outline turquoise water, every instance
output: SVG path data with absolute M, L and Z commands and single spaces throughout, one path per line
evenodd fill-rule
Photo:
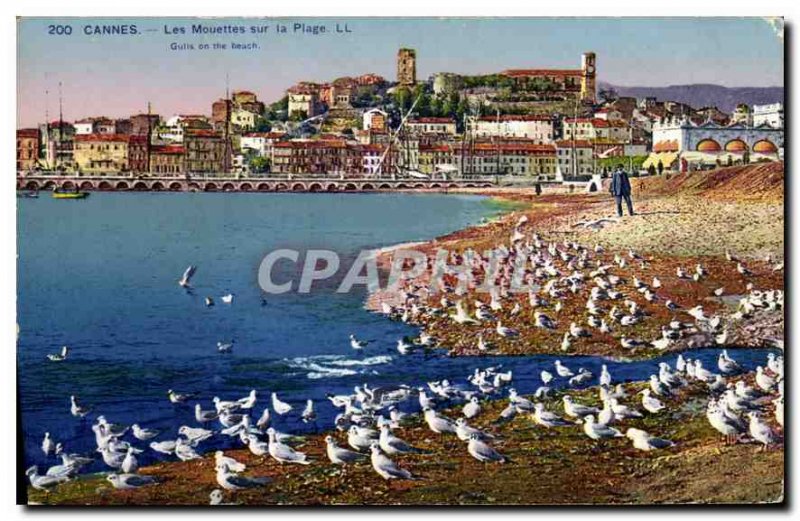
M 71 452 L 91 452 L 95 446 L 90 426 L 96 414 L 104 414 L 110 421 L 164 429 L 161 439 L 174 438 L 179 425 L 195 425 L 192 408 L 170 404 L 166 389 L 199 393 L 198 401 L 208 410 L 213 396 L 236 400 L 256 388 L 261 398 L 255 409 L 259 415 L 273 390 L 300 410 L 308 397 L 316 400 L 320 426 L 329 427 L 335 411 L 325 399 L 326 392 L 340 393 L 366 382 L 373 386 L 400 383 L 415 385 L 444 378 L 461 383 L 476 367 L 499 366 L 515 371 L 514 386 L 523 393 L 535 390 L 541 368 L 552 368 L 552 356 L 451 358 L 441 353 L 400 357 L 394 348 L 397 339 L 415 329 L 363 310 L 364 288 L 348 294 L 333 293 L 334 284 L 320 284 L 309 294 L 268 295 L 264 306 L 256 272 L 264 254 L 278 248 L 330 248 L 351 259 L 362 249 L 431 238 L 476 223 L 494 211 L 485 199 L 476 196 L 404 194 L 221 194 L 96 193 L 84 200 L 18 199 L 18 370 L 26 464 L 53 465 L 57 459 L 45 459 L 39 447 L 47 430 Z M 608 363 L 613 375 L 621 380 L 644 379 L 661 360 L 631 363 Z M 96 411 L 86 422 L 72 417 L 69 411 L 71 393 Z M 194 294 L 188 294 L 176 284 L 188 264 L 197 264 Z M 737 351 L 735 357 L 747 368 L 764 361 L 766 352 Z M 572 358 L 569 364 L 599 373 L 601 358 Z M 348 334 L 376 341 L 363 353 L 354 352 L 349 345 Z M 277 429 L 291 431 L 305 428 L 294 414 L 277 420 Z M 74 350 L 65 363 L 51 363 L 45 358 L 67 344 Z M 235 339 L 234 353 L 219 355 L 215 343 Z M 716 349 L 692 353 L 714 368 Z M 219 297 L 232 291 L 233 305 L 221 304 Z M 203 297 L 212 295 L 218 303 L 212 307 L 204 306 Z M 282 276 L 292 276 L 292 266 L 283 265 Z M 149 450 L 140 459 L 143 463 L 155 457 Z

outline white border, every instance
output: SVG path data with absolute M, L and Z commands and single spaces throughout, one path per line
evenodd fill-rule
M 15 150 L 13 146 L 16 126 L 16 16 L 341 16 L 764 16 L 773 15 L 786 17 L 787 25 L 798 21 L 798 2 L 770 0 L 749 1 L 731 0 L 720 2 L 689 0 L 673 0 L 662 2 L 650 0 L 627 1 L 583 2 L 575 0 L 513 2 L 505 0 L 486 0 L 482 2 L 435 2 L 428 0 L 398 0 L 365 3 L 354 0 L 307 0 L 303 2 L 277 2 L 240 0 L 228 3 L 217 0 L 194 0 L 190 2 L 147 0 L 113 3 L 108 0 L 99 1 L 28 0 L 18 5 L 3 4 L 0 31 L 4 69 L 1 98 L 9 114 L 2 124 L 0 138 L 4 181 L 0 187 L 0 244 L 5 244 L 0 259 L 2 272 L 9 274 L 0 278 L 0 344 L 4 363 L 0 366 L 4 395 L 10 397 L 5 403 L 5 417 L 14 416 L 16 345 L 15 337 L 16 275 L 16 201 L 12 179 Z M 106 516 L 148 516 L 156 521 L 200 515 L 220 517 L 219 511 L 117 510 L 87 511 L 63 510 L 32 511 L 15 506 L 16 432 L 6 424 L 0 431 L 3 509 L 9 518 L 99 515 Z M 330 507 L 322 510 L 225 510 L 223 515 L 259 519 L 299 518 L 316 516 L 400 518 L 414 516 L 482 518 L 498 514 L 484 509 L 450 511 L 436 510 L 343 510 Z M 749 509 L 678 511 L 671 509 L 613 509 L 544 511 L 534 510 L 501 510 L 503 516 L 518 518 L 555 514 L 567 518 L 615 519 L 620 516 L 655 517 L 673 516 L 736 517 L 787 515 L 788 511 L 756 511 Z M 800 312 L 795 302 L 788 324 L 800 324 Z M 793 456 L 789 470 L 797 470 L 797 446 L 790 451 Z M 796 180 L 792 184 L 792 199 L 797 202 L 800 184 Z M 793 242 L 797 245 L 800 227 L 790 226 Z M 795 301 L 797 294 L 796 276 L 788 290 Z M 797 385 L 793 386 L 792 403 L 799 403 Z M 788 38 L 787 58 L 792 56 L 793 42 Z M 787 150 L 796 150 L 793 139 Z M 793 262 L 791 273 L 796 273 L 797 262 Z M 787 91 L 787 99 L 791 100 L 793 92 Z M 790 113 L 786 119 L 789 124 L 793 119 Z M 785 85 L 797 85 L 793 79 Z M 696 469 L 705 473 L 714 469 Z

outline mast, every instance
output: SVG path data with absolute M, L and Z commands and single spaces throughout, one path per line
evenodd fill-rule
M 55 157 L 55 161 L 56 169 L 58 169 L 59 163 L 59 159 L 61 154 L 63 134 L 63 114 L 62 91 L 62 83 L 60 80 L 58 84 L 59 100 L 59 120 L 58 139 L 56 149 Z

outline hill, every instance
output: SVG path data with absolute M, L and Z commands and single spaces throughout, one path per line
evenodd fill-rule
M 675 101 L 685 103 L 695 108 L 700 108 L 706 106 L 714 106 L 727 113 L 732 113 L 737 103 L 745 103 L 749 105 L 784 102 L 784 87 L 728 87 L 711 84 L 674 85 L 663 87 L 620 86 L 603 82 L 599 82 L 599 89 L 613 88 L 620 96 L 630 96 L 639 98 L 648 97 L 655 97 L 660 101 Z

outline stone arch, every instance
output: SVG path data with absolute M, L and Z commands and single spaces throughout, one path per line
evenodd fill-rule
M 38 190 L 39 188 L 39 184 L 34 180 L 32 180 L 27 182 L 24 186 L 25 189 L 30 190 Z
M 113 190 L 113 187 L 111 183 L 107 181 L 101 181 L 98 185 L 97 189 L 100 191 L 109 191 Z
M 49 180 L 45 182 L 43 186 L 43 189 L 47 190 L 51 190 L 57 186 L 55 181 Z
M 488 183 L 484 183 L 482 186 L 482 188 L 492 188 L 493 186 L 492 184 Z
M 448 186 L 449 189 L 455 189 L 459 188 L 458 184 L 454 183 L 450 183 Z
M 412 187 L 415 189 L 424 189 L 425 187 L 425 185 L 421 183 L 417 183 Z
M 317 192 L 322 191 L 323 187 L 320 183 L 313 183 L 309 186 L 308 190 L 311 192 Z
M 334 192 L 338 191 L 338 185 L 335 183 L 329 183 L 326 188 L 326 191 L 330 192 Z
M 222 185 L 222 191 L 227 192 L 235 191 L 235 187 L 233 183 L 227 182 Z
M 75 189 L 76 185 L 71 181 L 67 180 L 62 183 L 61 188 L 63 189 L 70 190 Z
M 134 183 L 133 188 L 134 191 L 146 191 L 149 189 L 148 188 L 147 184 L 143 181 L 138 181 Z
M 757 153 L 770 154 L 778 153 L 778 149 L 776 145 L 767 139 L 763 139 L 755 143 L 752 148 L 753 152 Z
M 259 183 L 256 188 L 259 191 L 268 191 L 272 189 L 268 183 Z
M 277 183 L 275 186 L 275 190 L 278 191 L 286 191 L 288 188 L 287 184 L 283 183 Z
M 712 139 L 703 139 L 696 144 L 696 150 L 702 152 L 718 152 L 722 150 L 722 148 L 718 142 Z
M 347 183 L 344 188 L 345 191 L 354 191 L 358 189 L 354 183 Z
M 204 191 L 209 192 L 214 192 L 218 191 L 218 187 L 216 183 L 211 182 L 207 182 L 204 187 Z
M 437 183 L 434 183 L 429 187 L 433 188 L 438 189 L 442 187 L 441 184 Z
M 306 191 L 307 189 L 305 184 L 301 183 L 294 183 L 291 188 L 292 191 Z
M 397 190 L 398 189 L 407 189 L 410 187 L 404 183 L 400 183 L 396 185 Z
M 195 192 L 200 191 L 200 185 L 194 182 L 190 183 L 189 182 L 188 187 L 189 191 L 191 191 Z
M 252 191 L 253 188 L 251 184 L 245 182 L 240 185 L 240 191 L 247 192 Z
M 117 190 L 123 191 L 124 190 L 128 190 L 130 187 L 128 183 L 124 181 L 120 181 L 116 183 L 115 188 Z
M 90 181 L 83 181 L 79 186 L 81 190 L 93 190 L 94 188 L 94 184 Z
M 361 190 L 373 190 L 376 188 L 370 183 L 365 183 L 361 186 Z
M 169 186 L 169 190 L 172 191 L 181 191 L 183 187 L 181 183 L 179 182 L 171 182 Z
M 736 138 L 738 139 L 733 139 L 729 141 L 725 145 L 725 151 L 736 153 L 742 153 L 748 150 L 747 144 L 743 140 Z
M 155 181 L 151 186 L 151 190 L 156 191 L 164 191 L 165 188 L 164 184 L 159 181 Z
M 379 187 L 379 189 L 383 190 L 387 189 L 391 189 L 391 185 L 387 183 L 382 183 Z
M 476 186 L 472 183 L 468 183 L 464 186 L 467 188 L 475 188 Z

